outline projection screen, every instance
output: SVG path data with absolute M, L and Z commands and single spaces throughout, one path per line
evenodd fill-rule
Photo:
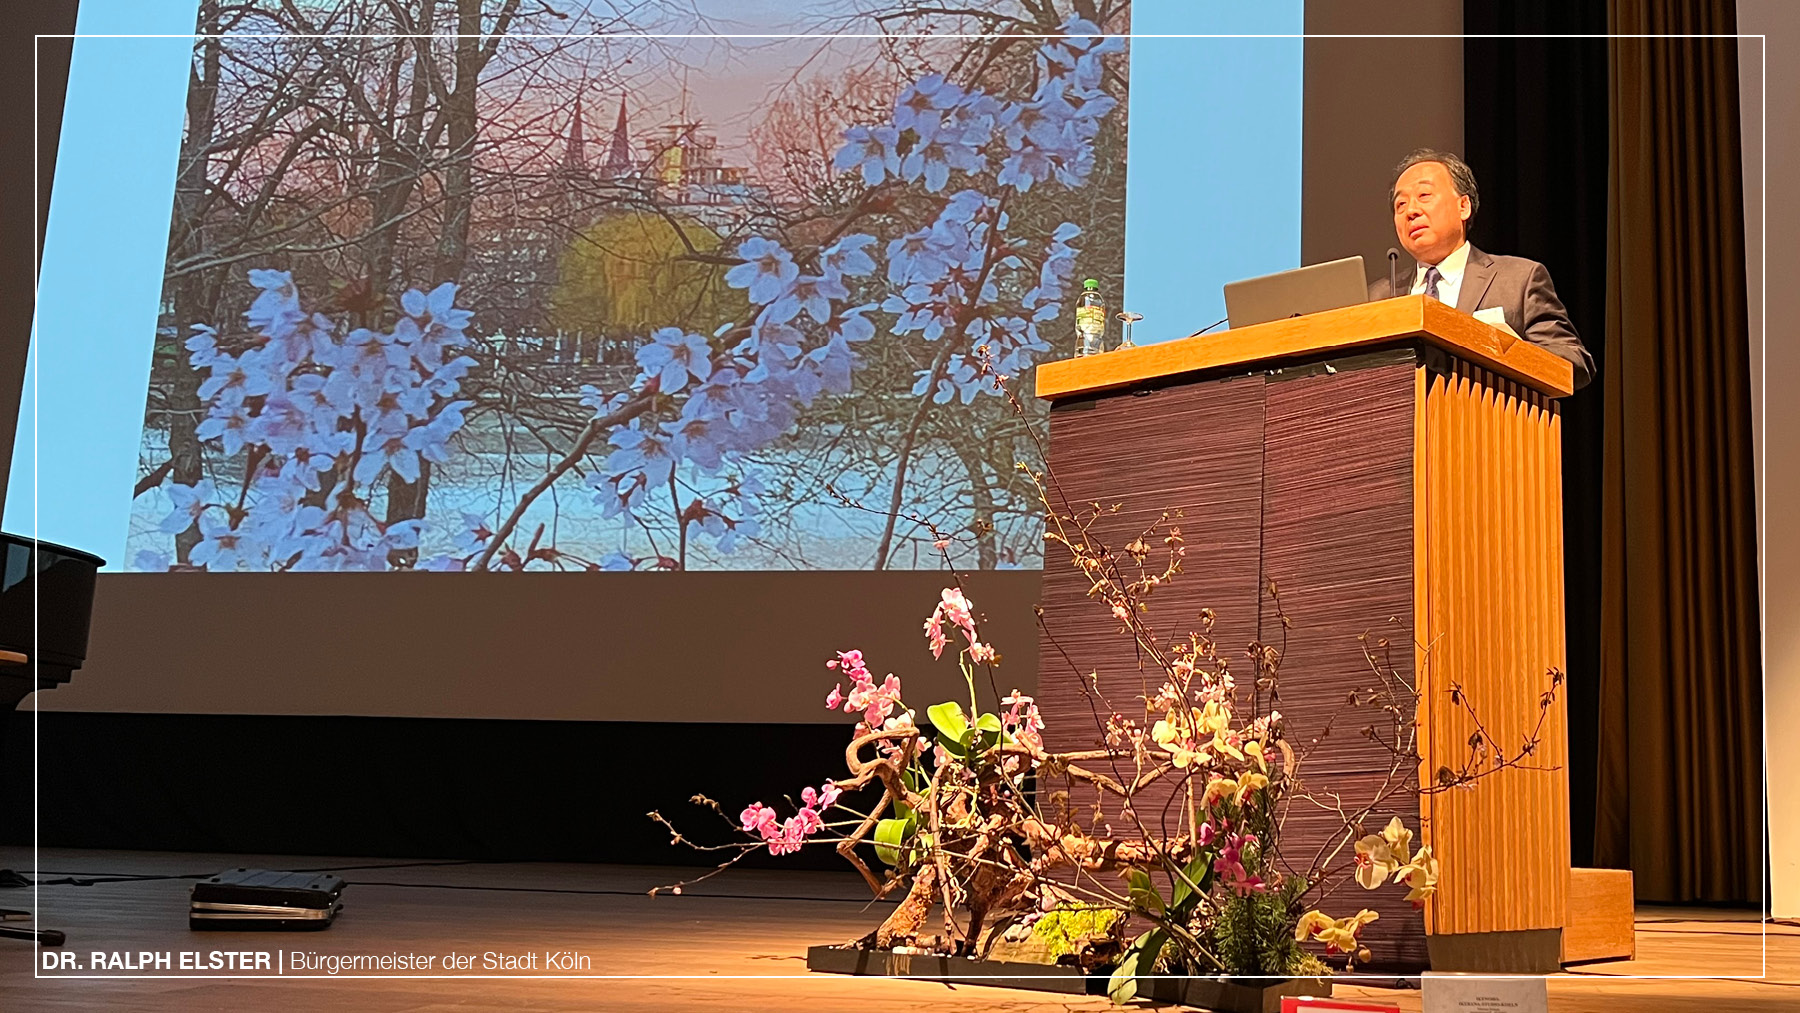
M 1101 5 L 1112 17 L 996 38 L 873 0 L 647 6 L 561 1 L 476 39 L 415 38 L 454 27 L 396 24 L 386 4 L 254 4 L 203 24 L 197 0 L 103 3 L 82 4 L 40 279 L 38 313 L 4 516 L 8 527 L 105 556 L 89 673 L 42 703 L 63 709 L 681 720 L 813 720 L 822 658 L 858 643 L 918 654 L 917 626 L 953 566 L 1005 635 L 1021 681 L 1033 681 L 1035 572 L 1046 563 L 1034 485 L 1046 412 L 1030 395 L 1033 365 L 1074 353 L 1073 303 L 1091 277 L 1109 306 L 1141 313 L 1139 344 L 1183 336 L 1223 318 L 1221 284 L 1299 264 L 1302 84 L 1300 0 L 1247 7 L 1170 1 Z M 672 705 L 647 679 L 680 651 L 730 644 L 739 653 L 728 679 L 757 678 L 760 692 Z

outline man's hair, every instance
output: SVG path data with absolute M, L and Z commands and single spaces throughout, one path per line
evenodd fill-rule
M 1390 211 L 1396 198 L 1396 188 L 1399 177 L 1414 165 L 1430 162 L 1438 162 L 1446 167 L 1457 195 L 1469 197 L 1470 203 L 1470 215 L 1465 225 L 1465 229 L 1472 224 L 1479 207 L 1478 187 L 1472 169 L 1457 154 L 1426 148 L 1419 148 L 1407 155 L 1395 168 L 1390 185 L 1388 204 Z

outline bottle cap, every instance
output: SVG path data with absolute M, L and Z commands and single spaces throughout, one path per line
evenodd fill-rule
M 1090 278 L 1084 281 L 1083 286 L 1084 290 L 1096 290 L 1098 287 L 1098 280 Z

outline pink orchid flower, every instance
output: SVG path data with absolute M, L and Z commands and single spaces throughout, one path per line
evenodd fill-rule
M 941 594 L 941 599 L 924 626 L 929 645 L 935 657 L 941 657 L 941 652 L 947 641 L 944 632 L 944 623 L 948 622 L 960 629 L 972 646 L 979 642 L 972 613 L 972 606 L 959 588 L 944 588 Z
M 935 658 L 941 658 L 942 651 L 947 644 L 947 639 L 943 631 L 941 617 L 935 613 L 924 623 L 924 629 L 927 636 L 928 646 Z
M 764 806 L 760 803 L 753 803 L 741 813 L 740 819 L 743 830 L 748 833 L 755 833 L 760 832 L 766 837 L 769 829 L 774 828 L 778 820 L 774 810 Z
M 773 855 L 789 854 L 799 850 L 805 836 L 801 819 L 797 816 L 788 819 L 783 825 L 778 835 L 767 838 L 769 851 Z
M 1230 834 L 1221 850 L 1214 867 L 1216 872 L 1225 882 L 1228 887 L 1241 895 L 1266 890 L 1266 885 L 1260 877 L 1249 874 L 1242 862 L 1243 847 L 1259 843 L 1255 834 Z

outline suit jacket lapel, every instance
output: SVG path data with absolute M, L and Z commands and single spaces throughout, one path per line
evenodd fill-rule
M 1494 262 L 1488 255 L 1471 245 L 1466 263 L 1456 308 L 1466 314 L 1473 315 L 1492 282 L 1495 274 Z

